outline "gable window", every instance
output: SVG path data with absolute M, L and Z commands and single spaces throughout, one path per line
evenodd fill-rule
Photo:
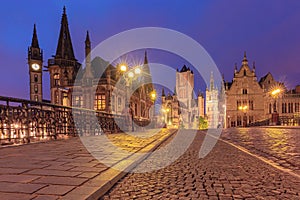
M 248 94 L 248 93 L 247 89 L 243 89 L 242 92 L 242 94 Z

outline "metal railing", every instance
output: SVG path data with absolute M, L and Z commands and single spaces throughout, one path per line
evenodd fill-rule
M 80 108 L 59 106 L 48 103 L 31 101 L 22 99 L 12 98 L 0 96 L 0 145 L 11 144 L 15 144 L 35 142 L 59 138 L 67 136 L 88 135 L 98 135 L 104 133 L 113 133 L 121 131 L 120 127 L 125 127 L 124 122 L 125 124 L 124 116 Z M 139 121 L 139 126 L 149 123 L 148 119 L 143 121 Z M 96 116 L 96 123 L 89 119 Z M 74 117 L 76 117 L 76 125 L 74 122 Z

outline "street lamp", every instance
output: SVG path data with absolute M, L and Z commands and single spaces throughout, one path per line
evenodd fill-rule
M 128 111 L 127 109 L 126 114 L 131 114 L 131 123 L 128 124 L 131 124 L 131 128 L 132 132 L 134 131 L 133 120 L 134 116 L 133 115 L 133 111 L 131 107 L 130 106 L 130 86 L 132 85 L 132 81 L 136 78 L 141 74 L 141 70 L 140 66 L 136 66 L 130 69 L 129 68 L 126 64 L 122 64 L 121 66 L 120 64 L 120 70 L 122 74 L 126 84 L 125 83 L 126 87 L 125 104 L 125 109 L 127 105 L 128 107 Z M 130 129 L 129 127 L 128 130 Z
M 278 85 L 274 86 L 270 91 L 270 95 L 271 93 L 272 98 L 274 98 L 274 103 L 272 117 L 272 123 L 275 125 L 277 125 L 279 121 L 279 113 L 277 111 L 277 99 L 284 90 L 285 89 L 281 86 L 283 85 Z

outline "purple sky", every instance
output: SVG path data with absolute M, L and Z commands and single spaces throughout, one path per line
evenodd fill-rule
M 270 71 L 277 80 L 284 81 L 289 89 L 300 83 L 299 79 L 300 73 L 299 67 L 300 59 L 300 1 L 296 0 L 253 0 L 203 1 L 195 0 L 183 1 L 153 0 L 149 1 L 139 0 L 105 0 L 85 1 L 81 0 L 75 1 L 48 1 L 32 0 L 24 1 L 10 0 L 0 6 L 0 25 L 1 29 L 0 46 L 0 64 L 2 71 L 0 75 L 0 96 L 10 96 L 28 99 L 29 82 L 28 78 L 27 49 L 31 42 L 33 24 L 36 23 L 40 47 L 44 50 L 44 65 L 47 65 L 47 60 L 55 53 L 58 37 L 63 6 L 66 6 L 70 29 L 76 58 L 80 61 L 84 58 L 84 42 L 86 30 L 90 31 L 92 45 L 96 45 L 107 38 L 122 31 L 134 28 L 152 26 L 170 28 L 188 35 L 200 43 L 209 52 L 227 81 L 232 79 L 235 61 L 240 66 L 244 51 L 246 50 L 249 62 L 255 61 L 258 79 Z M 149 62 L 162 62 L 176 68 L 181 68 L 185 61 L 178 59 L 172 59 L 172 56 L 166 56 L 164 60 L 155 56 L 157 54 L 149 52 Z M 49 99 L 49 84 L 48 74 L 44 72 L 44 98 Z

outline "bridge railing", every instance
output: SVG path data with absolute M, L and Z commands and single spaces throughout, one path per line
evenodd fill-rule
M 81 108 L 67 107 L 55 105 L 48 103 L 31 101 L 22 99 L 13 98 L 0 96 L 0 145 L 9 144 L 16 144 L 34 142 L 71 136 L 82 135 L 96 135 L 104 133 L 112 133 L 121 131 L 120 127 L 125 127 L 125 123 L 124 116 L 118 115 L 113 115 L 108 113 L 85 109 Z M 98 124 L 94 122 L 90 118 L 96 116 Z M 76 124 L 75 126 L 74 115 L 76 115 Z M 143 123 L 147 123 L 145 120 Z

